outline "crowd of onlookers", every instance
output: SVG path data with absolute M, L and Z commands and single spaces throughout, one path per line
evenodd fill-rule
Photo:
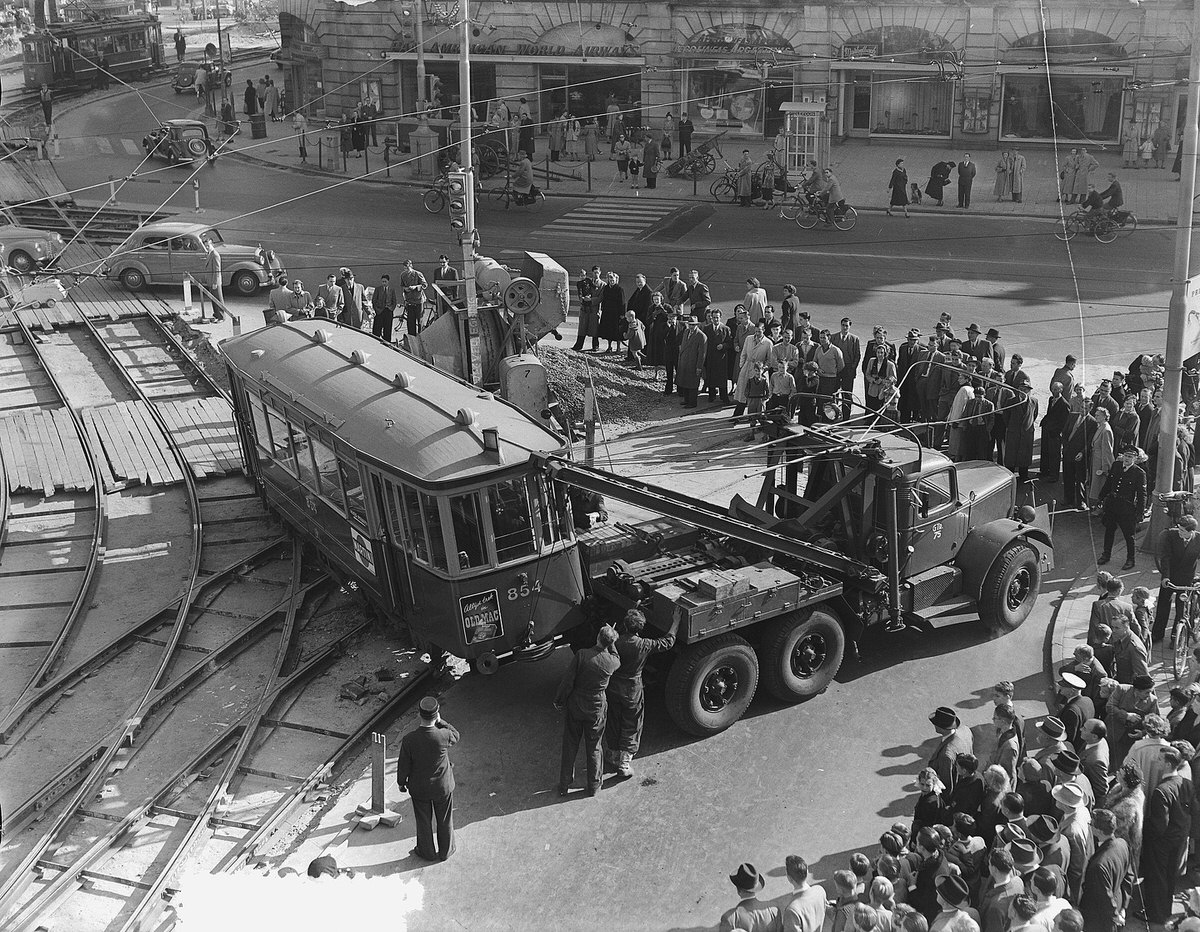
M 773 900 L 760 898 L 766 880 L 755 866 L 744 862 L 730 877 L 740 901 L 721 917 L 720 930 L 821 932 L 1114 932 L 1121 928 L 1165 928 L 1180 898 L 1185 900 L 1179 932 L 1200 932 L 1200 896 L 1176 897 L 1181 878 L 1200 854 L 1200 818 L 1192 819 L 1193 788 L 1200 744 L 1200 689 L 1193 669 L 1171 693 L 1169 709 L 1160 708 L 1153 680 L 1145 670 L 1145 649 L 1120 619 L 1134 616 L 1128 603 L 1110 597 L 1098 614 L 1116 623 L 1116 641 L 1110 646 L 1080 648 L 1058 675 L 1058 708 L 1028 729 L 1013 704 L 1014 684 L 1004 681 L 994 686 L 991 728 L 970 730 L 952 708 L 940 707 L 929 716 L 937 741 L 918 778 L 919 793 L 911 820 L 896 823 L 880 837 L 877 849 L 854 853 L 819 886 L 802 856 L 787 856 L 783 867 L 793 892 Z

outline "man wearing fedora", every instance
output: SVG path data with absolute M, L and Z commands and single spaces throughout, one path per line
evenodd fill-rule
M 939 741 L 930 758 L 928 764 L 936 773 L 949 790 L 953 791 L 957 778 L 955 763 L 959 754 L 973 754 L 973 739 L 970 731 L 962 727 L 961 721 L 955 712 L 948 707 L 939 707 L 928 717 L 939 737 Z
M 1154 687 L 1154 680 L 1147 672 L 1135 676 L 1130 684 L 1117 684 L 1107 702 L 1107 725 L 1111 759 L 1111 767 L 1114 772 L 1121 766 L 1135 739 L 1134 735 L 1147 715 L 1161 713 Z
M 1188 775 L 1188 763 L 1174 746 L 1160 751 L 1169 772 L 1148 797 L 1140 863 L 1143 880 L 1142 892 L 1148 922 L 1165 924 L 1171 916 L 1175 889 L 1186 854 L 1191 825 L 1194 790 Z
M 723 914 L 719 926 L 719 932 L 733 932 L 738 929 L 744 932 L 778 932 L 781 918 L 778 906 L 758 899 L 758 894 L 765 885 L 765 880 L 752 864 L 743 863 L 728 877 L 738 891 L 739 901 L 737 905 Z
M 397 781 L 401 791 L 407 790 L 412 801 L 416 830 L 416 847 L 412 850 L 417 856 L 426 860 L 447 860 L 454 850 L 453 815 L 453 793 L 455 786 L 453 767 L 449 757 L 449 749 L 459 742 L 459 732 L 440 717 L 439 703 L 435 697 L 424 697 L 419 704 L 420 725 L 402 738 L 397 761 Z
M 1000 333 L 996 328 L 990 327 L 986 334 L 986 340 L 990 344 L 992 351 L 992 356 L 996 372 L 1003 372 L 1007 354 L 1005 344 L 1002 342 Z
M 1058 819 L 1050 815 L 1041 814 L 1027 817 L 1026 830 L 1028 839 L 1036 845 L 1043 865 L 1058 869 L 1064 878 L 1070 861 L 1070 844 L 1061 836 Z
M 1077 901 L 1084 871 L 1088 860 L 1093 852 L 1093 846 L 1090 823 L 1090 815 L 1086 807 L 1086 799 L 1082 790 L 1072 782 L 1056 785 L 1052 791 L 1052 795 L 1062 815 L 1059 822 L 1060 832 L 1068 842 L 1071 853 L 1067 873 L 1067 895 L 1073 901 Z
M 981 338 L 982 331 L 976 323 L 971 323 L 967 329 L 967 340 L 961 346 L 964 356 L 980 360 L 992 357 L 992 348 L 990 344 Z
M 1116 837 L 1116 818 L 1110 810 L 1098 809 L 1093 812 L 1093 831 L 1096 842 L 1095 852 L 1088 863 L 1082 884 L 1079 905 L 1088 932 L 1115 932 L 1126 924 L 1125 919 L 1134 881 L 1128 845 L 1124 839 Z
M 943 877 L 936 883 L 936 897 L 940 910 L 929 925 L 929 932 L 946 932 L 962 916 L 966 916 L 978 924 L 980 914 L 969 905 L 969 889 L 965 880 L 960 875 L 952 874 Z
M 1069 749 L 1066 739 L 1066 728 L 1061 719 L 1056 716 L 1048 716 L 1040 721 L 1037 726 L 1037 737 L 1040 747 L 1033 756 L 1045 773 L 1047 779 L 1052 779 L 1050 768 L 1050 760 L 1061 751 Z
M 1017 837 L 1008 845 L 1008 850 L 1013 859 L 1014 871 L 1020 879 L 1023 890 L 1027 890 L 1031 881 L 1033 873 L 1041 867 L 1042 859 L 1040 850 L 1032 840 L 1024 837 Z
M 981 932 L 1006 932 L 1008 924 L 1008 910 L 1013 899 L 1025 891 L 1024 883 L 1016 870 L 1013 856 L 1010 851 L 1002 848 L 993 848 L 988 858 L 988 875 L 981 886 L 979 899 L 980 927 Z
M 1061 672 L 1057 684 L 1057 691 L 1063 703 L 1058 716 L 1064 724 L 1067 742 L 1078 752 L 1083 746 L 1081 732 L 1084 722 L 1095 716 L 1094 702 L 1083 694 L 1088 685 L 1082 678 L 1072 672 Z
M 1018 768 L 1019 778 L 1016 785 L 1017 792 L 1022 797 L 1026 816 L 1041 814 L 1057 814 L 1057 807 L 1050 793 L 1051 786 L 1041 765 L 1035 758 L 1027 757 Z
M 560 796 L 566 796 L 574 779 L 576 759 L 580 742 L 584 743 L 587 766 L 587 787 L 589 795 L 596 796 L 602 787 L 602 741 L 606 725 L 607 709 L 606 690 L 612 675 L 620 666 L 621 662 L 615 648 L 617 633 L 611 626 L 605 625 L 599 629 L 595 646 L 581 650 L 573 656 L 559 686 L 554 703 L 556 709 L 565 711 L 558 791 Z

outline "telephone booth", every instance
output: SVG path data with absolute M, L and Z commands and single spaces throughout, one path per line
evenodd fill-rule
M 824 101 L 794 101 L 781 103 L 779 108 L 785 117 L 786 163 L 789 176 L 796 177 L 812 159 L 820 166 L 829 165 L 830 143 L 830 124 Z

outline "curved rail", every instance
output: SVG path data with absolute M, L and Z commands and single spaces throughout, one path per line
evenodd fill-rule
M 93 499 L 96 516 L 92 531 L 90 551 L 77 592 L 68 607 L 62 624 L 51 641 L 40 663 L 12 705 L 18 705 L 34 690 L 38 689 L 50 675 L 66 643 L 91 596 L 104 555 L 104 543 L 107 524 L 107 506 L 103 478 L 95 453 L 88 442 L 82 419 L 69 403 L 65 392 L 39 348 L 28 325 L 17 316 L 17 327 L 70 417 L 78 434 L 93 484 Z M 8 507 L 7 501 L 3 512 L 7 517 Z

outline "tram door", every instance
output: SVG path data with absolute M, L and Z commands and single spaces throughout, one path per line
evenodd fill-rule
M 371 472 L 373 490 L 385 534 L 385 564 L 389 589 L 398 608 L 406 615 L 414 606 L 411 573 L 402 517 L 403 503 L 400 489 L 392 483 Z

